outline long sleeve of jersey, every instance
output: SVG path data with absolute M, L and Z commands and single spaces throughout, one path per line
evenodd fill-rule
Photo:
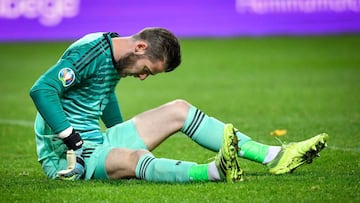
M 38 79 L 30 91 L 30 95 L 38 111 L 55 133 L 58 133 L 62 131 L 71 126 L 71 125 L 66 116 L 61 104 L 59 95 L 61 95 L 64 90 L 61 82 L 57 78 L 59 71 L 62 66 L 54 66 Z

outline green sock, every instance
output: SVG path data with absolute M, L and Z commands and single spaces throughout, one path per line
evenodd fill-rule
M 191 180 L 189 176 L 189 172 L 191 167 L 197 163 L 169 159 L 161 158 L 156 158 L 150 153 L 142 156 L 139 160 L 136 167 L 135 172 L 136 177 L 142 179 L 153 182 L 162 182 L 179 183 L 190 182 Z
M 191 167 L 189 172 L 190 180 L 193 181 L 207 181 L 209 180 L 208 169 L 208 164 L 196 164 Z
M 210 117 L 192 105 L 189 110 L 188 114 L 183 127 L 181 130 L 184 133 L 197 143 L 204 147 L 213 151 L 218 152 L 222 144 L 222 140 L 223 132 L 225 124 L 215 118 Z M 274 147 L 256 142 L 246 135 L 238 131 L 236 133 L 239 139 L 239 148 L 240 146 L 239 156 L 247 159 L 261 163 L 266 163 L 273 158 L 273 155 L 276 155 L 280 148 Z M 273 153 L 269 153 L 269 149 Z
M 247 159 L 261 163 L 263 163 L 268 153 L 269 147 L 270 146 L 266 145 L 251 140 L 246 142 L 240 146 L 240 156 Z
M 223 132 L 225 125 L 222 121 L 220 121 L 213 117 L 211 117 L 202 112 L 192 105 L 189 110 L 188 114 L 183 127 L 183 128 L 180 130 L 197 143 L 206 148 L 215 152 L 218 152 L 220 149 L 222 144 Z M 239 146 L 251 139 L 240 131 L 235 134 L 239 137 L 240 143 L 239 141 Z

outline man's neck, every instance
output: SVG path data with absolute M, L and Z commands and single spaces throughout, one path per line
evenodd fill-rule
M 133 52 L 135 44 L 131 37 L 118 37 L 112 39 L 113 48 L 113 52 L 115 61 L 118 61 L 121 57 L 130 52 Z

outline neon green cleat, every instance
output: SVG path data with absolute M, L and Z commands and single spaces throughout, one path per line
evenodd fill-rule
M 224 129 L 223 138 L 222 148 L 220 150 L 215 159 L 215 163 L 222 179 L 224 179 L 228 182 L 232 183 L 238 181 L 243 181 L 243 175 L 244 173 L 240 166 L 238 158 L 238 149 L 239 151 L 238 143 L 238 139 L 236 135 L 235 134 L 234 129 L 232 124 L 226 124 Z
M 275 159 L 267 164 L 270 173 L 275 174 L 281 174 L 290 173 L 294 171 L 298 167 L 306 163 L 310 164 L 315 157 L 320 156 L 319 152 L 327 146 L 328 135 L 325 132 L 314 137 L 304 141 L 300 142 L 296 142 L 287 144 L 282 146 L 282 150 L 279 153 Z

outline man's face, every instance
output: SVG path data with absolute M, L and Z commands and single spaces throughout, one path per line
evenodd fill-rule
M 128 53 L 119 60 L 117 64 L 117 69 L 118 71 L 120 76 L 123 77 L 131 76 L 141 79 L 139 80 L 144 80 L 150 75 L 154 75 L 158 73 L 164 72 L 164 66 L 163 62 L 159 61 L 155 62 L 151 62 L 146 55 L 142 54 Z

